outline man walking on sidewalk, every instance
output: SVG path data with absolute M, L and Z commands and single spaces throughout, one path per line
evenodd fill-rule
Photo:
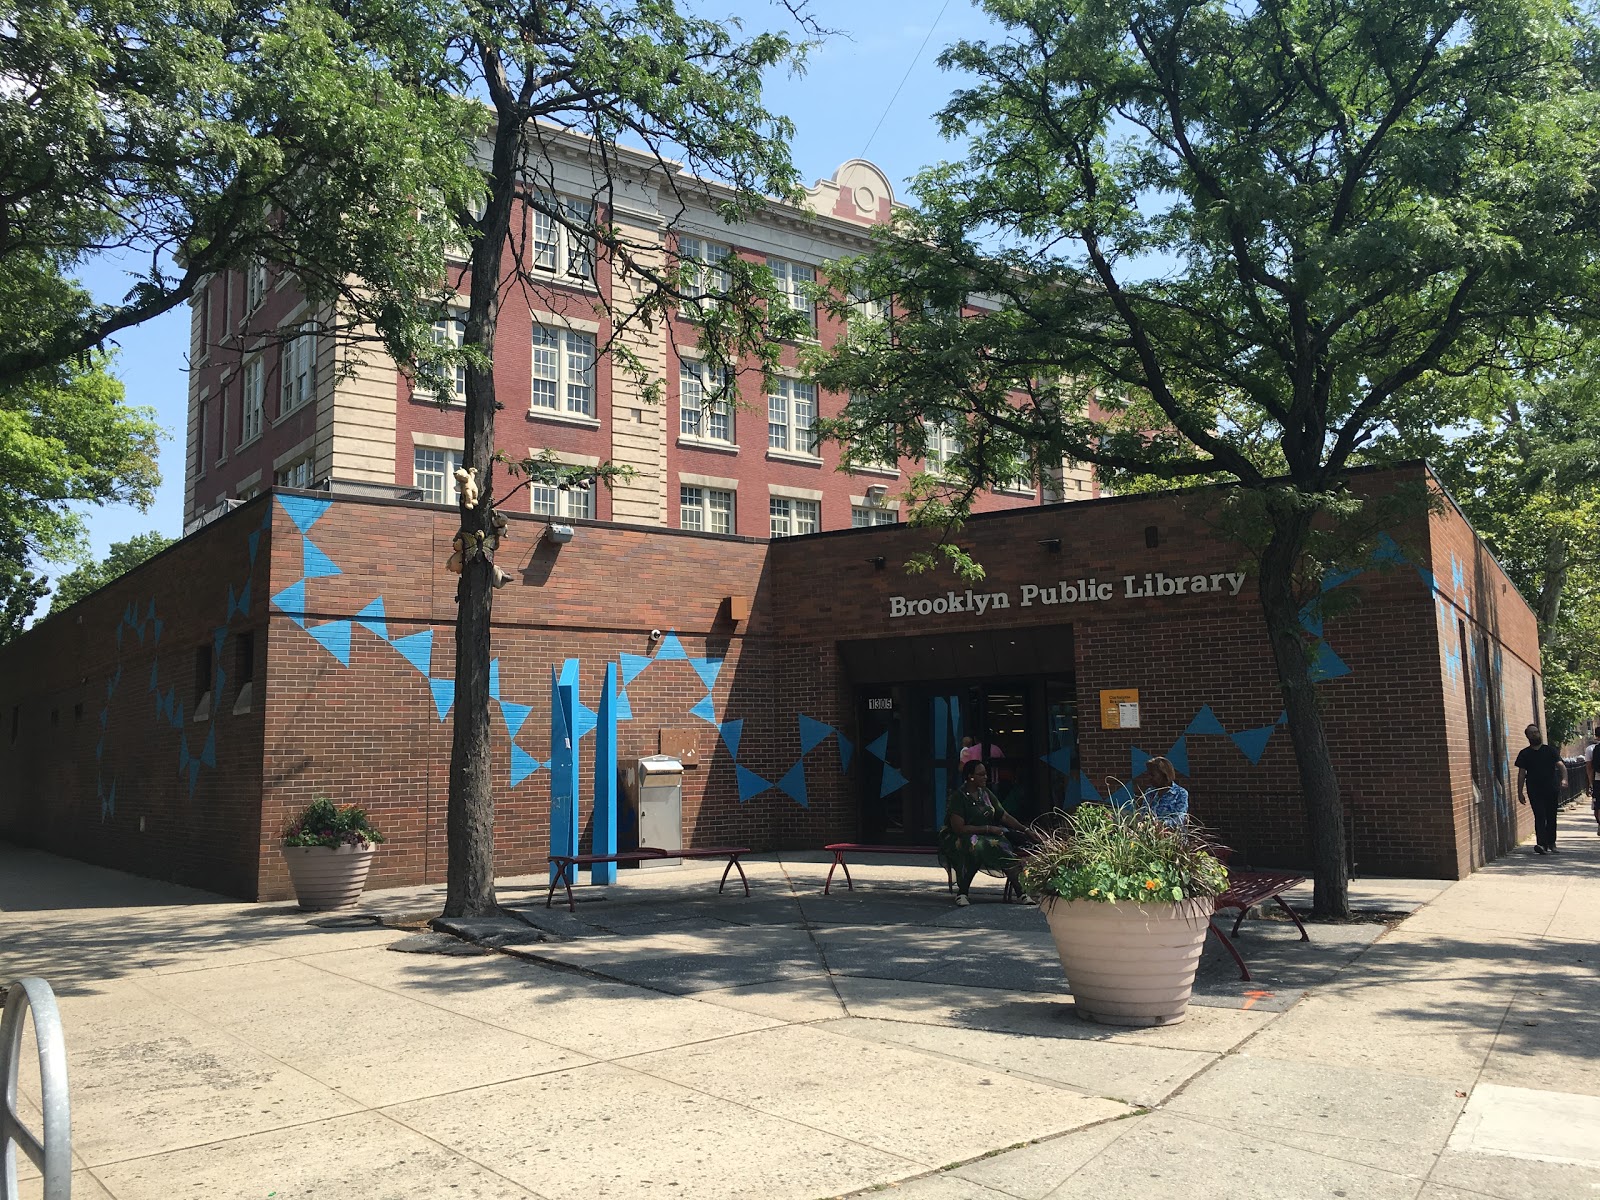
M 1529 745 L 1520 751 L 1515 761 L 1519 802 L 1532 805 L 1535 824 L 1536 841 L 1535 852 L 1542 855 L 1556 852 L 1556 816 L 1564 769 L 1559 752 L 1555 747 L 1544 744 L 1538 724 L 1530 724 L 1525 731 Z

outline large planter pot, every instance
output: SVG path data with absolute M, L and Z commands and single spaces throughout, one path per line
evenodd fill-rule
M 282 847 L 300 908 L 304 910 L 321 910 L 341 908 L 355 904 L 360 898 L 376 848 L 345 845 L 337 847 Z
M 1183 1021 L 1213 908 L 1211 897 L 1164 903 L 1103 902 L 1045 897 L 1042 904 L 1080 1016 L 1097 1022 L 1122 1026 L 1157 1026 Z

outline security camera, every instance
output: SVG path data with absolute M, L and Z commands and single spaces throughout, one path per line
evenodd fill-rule
M 663 631 L 658 628 L 650 630 L 649 638 L 651 642 L 659 642 L 663 637 Z

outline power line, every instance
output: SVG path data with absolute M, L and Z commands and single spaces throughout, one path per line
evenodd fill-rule
M 900 82 L 895 90 L 862 150 L 860 157 L 865 158 L 872 143 L 915 67 L 949 5 L 949 0 L 945 1 L 935 18 Z

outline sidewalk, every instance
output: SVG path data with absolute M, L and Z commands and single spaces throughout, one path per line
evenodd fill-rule
M 857 891 L 823 897 L 819 856 L 764 857 L 750 865 L 752 896 L 715 894 L 720 865 L 626 872 L 612 889 L 581 888 L 577 914 L 545 908 L 542 880 L 502 880 L 502 900 L 524 917 L 496 927 L 497 952 L 374 924 L 374 918 L 437 913 L 437 889 L 373 893 L 359 918 L 314 919 L 286 905 L 249 905 L 0 846 L 0 981 L 43 974 L 60 993 L 70 1058 L 78 1198 L 265 1197 L 784 1197 L 808 1200 L 882 1186 L 918 1200 L 1210 1197 L 1593 1197 L 1600 1188 L 1600 954 L 1600 839 L 1586 813 L 1563 818 L 1561 856 L 1538 859 L 1526 847 L 1465 882 L 1360 880 L 1353 893 L 1364 907 L 1417 912 L 1397 925 L 1312 925 L 1310 946 L 1285 922 L 1247 921 L 1239 943 L 1257 978 L 1242 984 L 1224 955 L 1208 949 L 1188 1022 L 1162 1030 L 1116 1032 L 1077 1020 L 1039 912 L 998 903 L 999 887 L 977 888 L 972 908 L 953 908 L 935 868 L 897 862 L 854 869 Z M 396 942 L 457 954 L 393 953 Z

